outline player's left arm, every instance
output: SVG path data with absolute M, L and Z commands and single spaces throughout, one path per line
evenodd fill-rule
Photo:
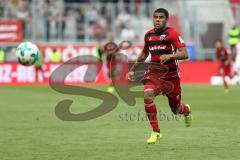
M 225 66 L 227 66 L 231 64 L 232 62 L 232 58 L 233 60 L 232 55 L 229 50 L 226 49 L 225 52 L 226 57 L 227 55 L 227 59 L 224 63 Z
M 182 47 L 178 49 L 178 53 L 176 54 L 172 54 L 170 55 L 170 59 L 177 60 L 183 60 L 188 59 L 189 55 L 188 56 L 188 52 L 185 47 Z
M 161 62 L 162 64 L 166 62 L 166 61 L 173 60 L 183 60 L 188 59 L 189 55 L 187 50 L 186 49 L 186 45 L 181 37 L 179 33 L 175 32 L 171 33 L 173 34 L 173 42 L 172 42 L 177 49 L 178 49 L 178 53 L 174 54 L 169 54 L 161 55 Z

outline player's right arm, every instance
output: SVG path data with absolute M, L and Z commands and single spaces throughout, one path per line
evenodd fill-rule
M 127 79 L 131 81 L 133 80 L 134 72 L 137 67 L 143 62 L 145 61 L 149 54 L 148 50 L 147 50 L 145 46 L 144 48 L 140 54 L 139 55 L 137 59 L 133 65 L 130 70 L 127 74 Z
M 225 62 L 224 63 L 225 66 L 227 66 L 231 64 L 232 60 L 233 59 L 231 54 L 230 51 L 228 51 L 225 47 L 224 51 L 226 56 L 227 57 Z
M 143 62 L 145 61 L 149 54 L 148 47 L 149 49 L 147 41 L 147 32 L 144 37 L 144 45 L 143 49 L 139 55 L 137 59 L 133 65 L 128 73 L 127 72 L 126 78 L 131 81 L 133 81 L 134 72 L 137 67 Z

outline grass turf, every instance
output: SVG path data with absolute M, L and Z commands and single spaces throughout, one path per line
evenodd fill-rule
M 144 114 L 143 103 L 143 99 L 138 99 L 135 107 L 128 106 L 124 101 L 120 100 L 117 108 L 111 112 L 101 117 L 85 122 L 68 122 L 60 120 L 55 116 L 54 110 L 55 106 L 60 100 L 68 98 L 75 100 L 70 111 L 77 113 L 86 111 L 94 108 L 101 101 L 85 97 L 65 95 L 56 92 L 45 86 L 30 86 L 26 87 L 10 86 L 0 87 L 0 160 L 41 160 L 45 159 L 54 160 L 77 160 L 82 159 L 86 160 L 90 159 L 107 160 L 119 159 L 124 160 L 136 159 L 140 160 L 163 159 L 169 160 L 174 159 L 180 160 L 185 159 L 193 159 L 197 160 L 206 159 L 216 160 L 223 159 L 233 160 L 240 159 L 239 149 L 240 147 L 240 127 L 239 123 L 240 101 L 240 86 L 233 86 L 229 94 L 224 93 L 222 87 L 188 85 L 183 87 L 183 102 L 191 104 L 194 118 L 193 126 L 189 128 L 184 127 L 183 119 L 173 120 L 161 119 L 160 124 L 163 135 L 163 139 L 159 143 L 152 145 L 147 145 L 146 140 L 150 134 L 151 130 Z M 156 99 L 156 103 L 159 109 L 168 116 L 171 116 L 169 108 L 167 104 L 166 98 L 162 96 Z M 102 90 L 106 90 L 105 86 L 95 88 Z

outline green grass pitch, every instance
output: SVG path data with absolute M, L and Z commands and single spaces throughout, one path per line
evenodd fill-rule
M 69 122 L 63 121 L 57 118 L 54 112 L 55 105 L 62 99 L 73 99 L 74 101 L 71 111 L 76 113 L 90 110 L 102 101 L 91 98 L 77 96 L 65 95 L 56 92 L 46 86 L 27 86 L 29 87 L 10 86 L 0 87 L 0 160 L 91 160 L 95 159 L 100 160 L 112 160 L 116 159 L 125 160 L 154 160 L 158 159 L 163 160 L 183 160 L 187 159 L 196 160 L 203 160 L 207 159 L 214 160 L 235 160 L 240 159 L 240 155 L 239 151 L 240 145 L 240 86 L 232 86 L 229 94 L 223 93 L 223 87 L 215 87 L 204 85 L 185 85 L 182 87 L 183 93 L 183 102 L 191 104 L 194 119 L 193 126 L 189 128 L 185 128 L 183 119 L 177 120 L 161 120 L 160 124 L 163 135 L 163 139 L 157 144 L 151 145 L 146 144 L 146 141 L 149 136 L 151 131 L 150 126 L 144 118 L 143 100 L 138 98 L 136 107 L 128 106 L 124 101 L 120 100 L 117 108 L 111 112 L 101 117 L 85 122 Z M 170 110 L 167 104 L 166 98 L 161 96 L 156 99 L 156 103 L 161 112 L 170 115 Z M 129 115 L 135 115 L 140 112 L 140 119 L 133 117 L 130 119 Z M 100 90 L 106 90 L 106 86 L 95 87 Z

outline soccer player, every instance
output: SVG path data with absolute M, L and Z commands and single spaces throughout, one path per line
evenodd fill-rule
M 223 42 L 221 40 L 217 40 L 215 44 L 216 50 L 215 54 L 220 63 L 220 67 L 219 68 L 222 74 L 221 74 L 223 79 L 224 87 L 226 93 L 229 92 L 229 88 L 225 78 L 228 76 L 231 78 L 232 78 L 231 66 L 231 62 L 232 60 L 231 56 L 226 47 L 224 47 Z
M 162 134 L 160 132 L 160 128 L 158 124 L 157 115 L 157 110 L 156 106 L 154 102 L 154 98 L 161 93 L 165 95 L 167 96 L 170 108 L 174 114 L 179 114 L 184 115 L 185 119 L 185 123 L 186 127 L 190 127 L 192 120 L 191 115 L 190 106 L 182 103 L 181 98 L 181 88 L 180 84 L 179 71 L 178 60 L 188 59 L 188 53 L 185 47 L 186 46 L 183 40 L 180 35 L 176 30 L 172 28 L 167 26 L 169 14 L 167 10 L 163 8 L 158 8 L 160 9 L 155 10 L 153 16 L 153 22 L 154 28 L 150 30 L 146 33 L 144 38 L 145 42 L 144 47 L 138 58 L 130 70 L 127 74 L 127 78 L 131 81 L 134 77 L 134 72 L 137 66 L 141 63 L 145 61 L 149 54 L 151 54 L 151 63 L 148 69 L 145 73 L 142 81 L 144 85 L 144 106 L 150 123 L 153 131 L 150 137 L 147 141 L 148 145 L 154 143 L 162 138 Z M 162 88 L 164 82 L 167 85 L 171 84 L 172 88 L 169 92 L 163 93 Z M 168 68 L 168 72 L 163 74 L 159 68 L 159 67 Z M 178 50 L 178 53 L 175 51 Z

